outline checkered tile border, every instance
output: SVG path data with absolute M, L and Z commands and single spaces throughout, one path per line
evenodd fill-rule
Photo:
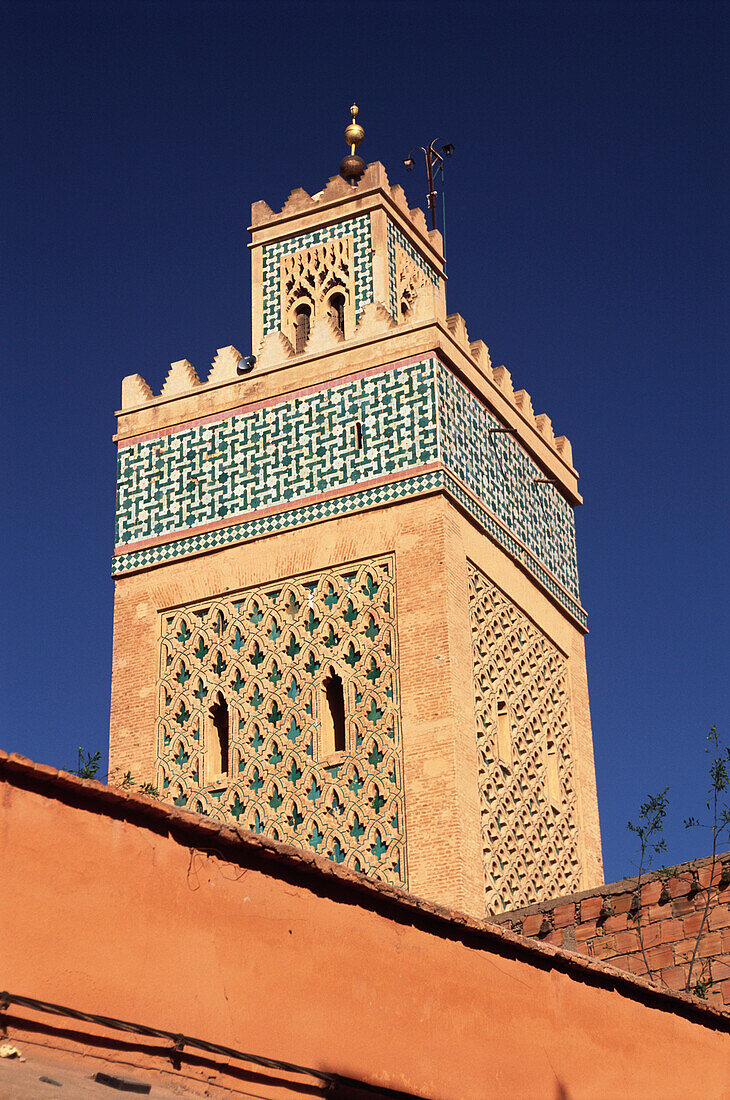
M 316 503 L 206 532 L 186 538 L 127 553 L 113 558 L 112 573 L 118 575 L 197 553 L 220 548 L 256 537 L 342 515 L 415 495 L 439 487 L 441 483 L 441 472 L 434 471 Z

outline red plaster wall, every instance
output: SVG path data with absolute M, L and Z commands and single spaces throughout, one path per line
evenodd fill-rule
M 730 852 L 717 857 L 713 874 L 712 860 L 707 858 L 682 864 L 665 873 L 653 873 L 643 878 L 639 905 L 636 877 L 592 890 L 541 903 L 493 919 L 519 933 L 610 963 L 620 969 L 642 976 L 650 975 L 657 983 L 672 990 L 686 990 L 689 966 L 702 925 L 702 931 L 690 983 L 694 991 L 699 981 L 705 997 L 719 1008 L 730 1009 Z M 707 920 L 702 919 L 707 907 Z
M 657 992 L 641 980 L 418 901 L 391 888 L 378 886 L 316 857 L 128 795 L 0 754 L 0 989 L 90 1011 L 136 1021 L 426 1097 L 463 1100 L 491 1097 L 603 1100 L 607 1097 L 730 1097 L 730 1019 L 690 999 Z

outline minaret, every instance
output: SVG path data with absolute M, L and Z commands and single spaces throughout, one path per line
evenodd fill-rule
M 483 342 L 470 342 L 463 318 L 446 313 L 442 241 L 377 162 L 366 166 L 355 152 L 364 136 L 353 105 L 342 169 L 316 196 L 294 189 L 280 211 L 254 202 L 251 228 L 253 357 L 220 348 L 204 382 L 186 359 L 173 364 L 159 396 L 137 375 L 124 379 L 116 440 L 119 446 L 114 647 L 110 756 L 112 776 L 132 772 L 178 806 L 244 827 L 478 916 L 599 884 L 602 871 L 583 639 L 586 621 L 578 591 L 573 508 L 581 502 L 569 444 L 513 385 L 505 367 L 493 368 Z

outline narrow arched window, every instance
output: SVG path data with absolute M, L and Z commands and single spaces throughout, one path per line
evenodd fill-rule
M 228 707 L 221 693 L 219 692 L 209 711 L 208 764 L 208 778 L 212 780 L 222 774 L 227 774 L 229 769 L 229 716 Z
M 563 800 L 560 783 L 556 746 L 554 738 L 549 736 L 546 741 L 546 763 L 548 795 L 551 804 L 555 809 L 559 809 L 562 805 Z
M 505 766 L 512 767 L 512 737 L 510 716 L 507 702 L 504 698 L 497 701 L 497 749 L 500 762 Z
M 324 680 L 322 684 L 321 715 L 321 754 L 324 758 L 335 752 L 344 751 L 346 746 L 345 723 L 345 711 L 343 681 L 330 665 L 329 674 Z
M 344 336 L 345 334 L 345 297 L 339 292 L 332 295 L 329 301 L 329 310 L 330 316 L 338 331 Z
M 311 308 L 307 305 L 302 305 L 297 308 L 294 319 L 295 325 L 295 350 L 298 355 L 305 350 L 310 331 L 311 315 Z

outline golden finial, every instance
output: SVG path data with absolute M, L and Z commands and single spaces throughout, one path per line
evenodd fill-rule
M 363 141 L 364 133 L 363 127 L 355 121 L 359 113 L 358 105 L 354 104 L 350 108 L 351 118 L 351 122 L 345 130 L 345 139 L 350 148 L 351 155 L 355 155 L 355 148 Z
M 359 113 L 358 105 L 354 104 L 350 107 L 351 121 L 345 131 L 345 138 L 351 153 L 343 159 L 340 166 L 340 175 L 349 182 L 355 185 L 365 172 L 365 163 L 355 152 L 356 148 L 364 140 L 364 131 L 362 127 L 356 120 Z

